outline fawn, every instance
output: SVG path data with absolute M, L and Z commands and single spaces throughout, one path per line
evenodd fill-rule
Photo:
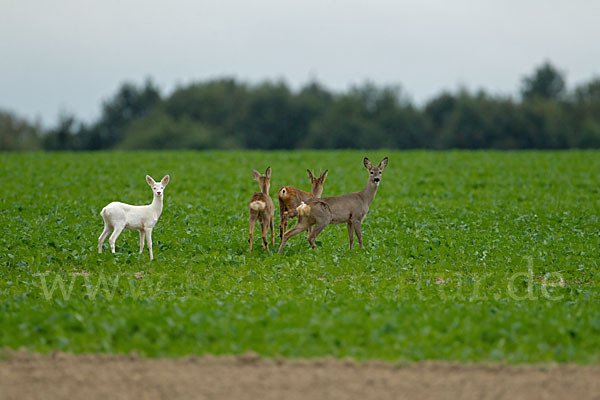
M 98 252 L 102 254 L 102 246 L 108 234 L 112 231 L 109 241 L 111 252 L 115 254 L 115 241 L 124 229 L 133 230 L 138 230 L 140 235 L 140 248 L 139 253 L 143 253 L 144 241 L 144 236 L 146 238 L 150 256 L 150 260 L 153 260 L 152 241 L 151 237 L 152 231 L 162 213 L 163 205 L 164 190 L 170 180 L 169 175 L 167 175 L 158 183 L 150 176 L 146 175 L 147 183 L 151 186 L 153 193 L 153 202 L 149 205 L 139 206 L 135 206 L 119 202 L 113 202 L 104 207 L 100 213 L 104 221 L 104 229 L 98 240 Z
M 288 219 L 297 217 L 297 212 L 296 208 L 302 203 L 313 197 L 320 198 L 323 191 L 323 184 L 328 174 L 328 170 L 325 170 L 317 179 L 309 169 L 306 170 L 311 181 L 311 193 L 306 192 L 291 186 L 285 186 L 280 189 L 278 193 L 278 197 L 280 208 L 280 214 L 279 235 L 282 239 L 283 234 L 287 229 Z
M 350 248 L 352 250 L 353 240 L 353 234 L 355 232 L 361 249 L 363 246 L 362 236 L 360 228 L 361 223 L 367 213 L 381 180 L 383 169 L 387 166 L 388 158 L 384 158 L 377 166 L 373 166 L 366 156 L 363 161 L 369 172 L 369 176 L 365 190 L 334 197 L 314 198 L 300 204 L 297 208 L 299 219 L 295 227 L 284 233 L 278 253 L 281 253 L 286 242 L 290 238 L 314 225 L 314 229 L 308 236 L 309 245 L 314 249 L 316 236 L 328 225 L 346 223 L 348 228 Z
M 262 235 L 261 233 L 263 248 L 268 249 L 268 240 L 267 229 L 270 229 L 273 247 L 275 246 L 274 227 L 274 207 L 273 202 L 269 195 L 271 172 L 270 165 L 266 170 L 265 174 L 261 175 L 256 169 L 252 171 L 254 179 L 258 181 L 261 191 L 253 194 L 249 203 L 249 252 L 252 253 L 252 243 L 254 226 L 257 220 L 260 222 Z

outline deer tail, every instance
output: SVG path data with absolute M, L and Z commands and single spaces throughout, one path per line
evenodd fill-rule
M 253 210 L 257 211 L 261 211 L 265 209 L 266 205 L 267 204 L 263 201 L 258 201 L 258 200 L 250 203 L 250 208 Z
M 306 216 L 310 215 L 310 213 L 311 207 L 303 202 L 301 202 L 301 203 L 296 209 L 299 216 Z
M 287 197 L 288 193 L 288 191 L 286 187 L 284 186 L 279 190 L 278 197 L 281 199 L 285 199 Z

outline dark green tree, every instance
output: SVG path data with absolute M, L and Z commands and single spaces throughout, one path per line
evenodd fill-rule
M 176 120 L 183 118 L 189 118 L 200 122 L 205 125 L 226 135 L 235 135 L 248 103 L 248 87 L 244 84 L 237 83 L 234 79 L 221 79 L 202 83 L 198 83 L 185 87 L 178 87 L 165 101 L 164 108 L 167 113 Z
M 36 150 L 40 148 L 40 143 L 41 129 L 39 125 L 32 124 L 26 120 L 18 117 L 7 111 L 0 110 L 0 151 L 23 151 Z
M 268 82 L 252 89 L 239 129 L 243 134 L 243 142 L 246 148 L 255 149 L 287 149 L 294 148 L 298 139 L 295 123 L 295 111 L 292 100 L 292 95 L 289 89 L 283 82 L 272 83 Z
M 600 148 L 600 78 L 595 78 L 589 82 L 576 87 L 574 91 L 572 103 L 570 104 L 569 115 L 571 119 L 571 123 L 574 128 L 574 133 L 570 138 L 569 147 L 588 148 Z
M 187 117 L 183 117 L 176 120 L 162 110 L 158 109 L 145 117 L 137 120 L 128 125 L 123 139 L 116 147 L 123 150 L 146 149 L 190 149 L 199 150 L 215 148 L 236 148 L 240 145 L 233 142 L 231 138 L 221 135 L 198 121 Z
M 75 144 L 75 139 L 79 134 L 77 127 L 77 122 L 74 115 L 67 113 L 63 113 L 59 116 L 59 120 L 57 126 L 51 129 L 45 136 L 43 142 L 44 148 L 47 150 L 81 150 Z
M 133 84 L 129 83 L 122 85 L 115 96 L 111 99 L 105 102 L 102 107 L 102 114 L 98 122 L 92 126 L 85 132 L 86 140 L 82 140 L 85 144 L 85 148 L 93 150 L 102 149 L 108 149 L 113 147 L 123 140 L 124 133 L 127 127 L 131 122 L 148 114 L 161 103 L 161 98 L 158 88 L 153 84 L 151 80 L 147 80 L 143 86 L 139 87 Z
M 568 92 L 563 74 L 547 61 L 523 79 L 520 99 L 464 90 L 443 93 L 432 99 L 423 107 L 416 107 L 397 86 L 379 86 L 368 82 L 342 93 L 329 91 L 317 82 L 310 82 L 298 91 L 291 90 L 284 82 L 266 82 L 256 85 L 250 85 L 227 78 L 179 87 L 164 100 L 150 80 L 141 86 L 126 83 L 103 105 L 101 117 L 91 125 L 79 124 L 73 115 L 62 115 L 57 126 L 46 134 L 34 133 L 36 126 L 5 117 L 0 118 L 2 148 L 35 148 L 41 137 L 45 148 L 67 150 L 93 149 L 186 148 L 197 149 L 220 148 L 281 149 L 308 148 L 420 148 L 513 149 L 530 148 L 549 149 L 600 147 L 600 79 L 595 79 Z
M 562 99 L 566 92 L 566 83 L 563 74 L 549 62 L 546 62 L 537 68 L 531 76 L 526 76 L 522 81 L 521 94 L 524 100 L 531 100 L 540 98 L 549 100 L 558 101 Z

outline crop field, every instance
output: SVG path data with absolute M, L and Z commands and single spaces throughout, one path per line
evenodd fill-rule
M 393 152 L 377 151 L 211 152 L 132 152 L 0 154 L 2 181 L 0 219 L 0 347 L 45 351 L 130 353 L 153 357 L 173 357 L 192 354 L 238 355 L 251 350 L 265 357 L 307 358 L 325 356 L 388 360 L 506 361 L 510 363 L 569 362 L 596 364 L 600 361 L 600 153 L 591 151 L 553 152 Z M 365 155 L 376 164 L 386 155 L 390 160 L 362 228 L 365 248 L 349 251 L 346 225 L 329 226 L 318 236 L 316 250 L 310 249 L 304 234 L 291 238 L 280 256 L 276 251 L 279 244 L 277 191 L 283 184 L 310 190 L 306 169 L 329 169 L 323 196 L 331 196 L 364 189 L 368 174 L 361 161 Z M 102 255 L 97 253 L 97 240 L 104 226 L 99 211 L 111 201 L 149 205 L 153 195 L 144 178 L 147 173 L 157 180 L 170 173 L 171 181 L 165 190 L 164 209 L 153 234 L 155 260 L 150 263 L 147 249 L 139 256 L 137 231 L 124 231 L 116 242 L 117 254 L 111 254 L 106 241 Z M 251 173 L 253 167 L 262 172 L 270 164 L 272 171 L 271 195 L 276 205 L 276 249 L 263 250 L 256 232 L 252 255 L 248 253 L 248 199 L 259 188 Z

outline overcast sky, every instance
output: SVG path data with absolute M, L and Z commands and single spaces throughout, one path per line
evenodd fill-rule
M 600 1 L 594 0 L 464 0 L 432 1 L 370 0 L 360 1 L 308 0 L 296 1 L 272 0 L 0 0 L 0 107 L 30 118 L 40 118 L 45 125 L 54 125 L 60 112 L 69 112 L 88 122 L 99 116 L 102 101 L 112 96 L 124 81 L 140 83 L 150 76 L 166 95 L 180 84 L 228 76 L 252 83 L 283 78 L 295 90 L 314 78 L 332 90 L 341 91 L 367 80 L 380 84 L 399 84 L 415 102 L 422 103 L 444 90 L 454 90 L 462 86 L 472 89 L 484 88 L 493 93 L 516 94 L 522 78 L 547 59 L 565 73 L 570 86 L 600 75 Z

